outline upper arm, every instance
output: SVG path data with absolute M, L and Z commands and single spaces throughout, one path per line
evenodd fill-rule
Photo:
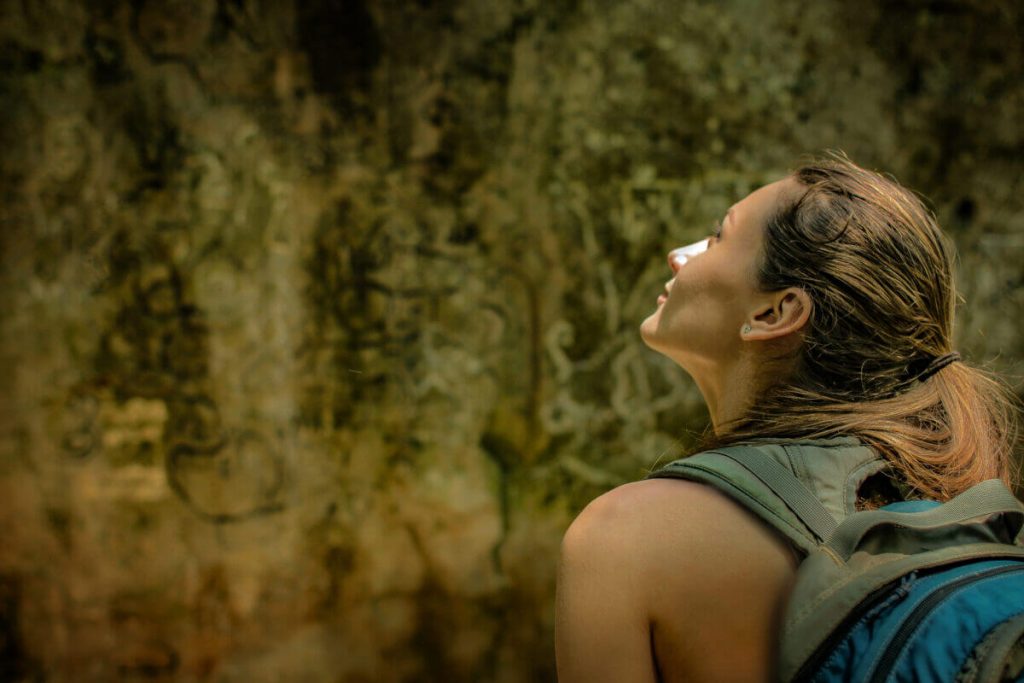
M 629 490 L 621 486 L 593 501 L 574 521 L 563 538 L 559 568 L 556 608 L 556 658 L 560 683 L 591 681 L 654 682 L 656 678 L 651 648 L 650 624 L 646 601 L 645 570 L 636 517 L 628 508 Z
M 560 681 L 653 681 L 657 679 L 722 680 L 716 669 L 716 659 L 735 669 L 737 653 L 746 653 L 747 680 L 755 680 L 771 666 L 772 632 L 776 608 L 794 567 L 786 545 L 752 515 L 714 489 L 694 482 L 657 479 L 626 484 L 593 501 L 572 524 L 563 539 L 557 598 L 556 653 Z

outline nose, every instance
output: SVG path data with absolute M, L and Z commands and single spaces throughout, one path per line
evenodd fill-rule
M 673 272 L 677 272 L 690 259 L 702 253 L 707 250 L 709 239 L 704 239 L 696 243 L 675 249 L 668 254 L 668 262 Z

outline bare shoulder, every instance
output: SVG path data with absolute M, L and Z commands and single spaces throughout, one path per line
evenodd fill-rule
M 686 528 L 702 526 L 705 521 L 713 523 L 720 520 L 722 514 L 728 515 L 736 506 L 710 487 L 694 482 L 670 479 L 650 479 L 625 484 L 609 491 L 595 499 L 578 515 L 566 533 L 567 542 L 620 538 L 621 542 L 637 546 L 650 545 L 655 546 L 660 530 L 682 523 Z M 677 538 L 679 529 L 671 536 Z
M 560 682 L 569 683 L 583 682 L 652 683 L 660 678 L 657 657 L 653 648 L 655 615 L 652 611 L 657 587 L 670 575 L 671 557 L 680 553 L 666 552 L 664 544 L 672 534 L 668 529 L 686 519 L 685 509 L 702 510 L 701 500 L 709 496 L 699 486 L 682 482 L 665 482 L 650 480 L 621 486 L 595 499 L 579 515 L 566 532 L 562 543 L 556 605 L 556 657 Z
M 747 510 L 710 486 L 681 480 L 653 479 L 623 485 L 597 498 L 581 512 L 565 534 L 562 550 L 563 593 L 571 599 L 573 586 L 590 585 L 589 599 L 605 601 L 612 595 L 618 601 L 616 620 L 646 633 L 649 655 L 662 680 L 762 680 L 770 676 L 776 627 L 795 569 L 796 559 L 782 538 Z
M 691 578 L 703 575 L 718 576 L 722 565 L 728 565 L 739 559 L 747 561 L 764 546 L 784 548 L 776 534 L 741 506 L 713 488 L 696 482 L 673 479 L 648 479 L 619 486 L 592 501 L 579 515 L 566 533 L 562 552 L 603 552 L 614 549 L 623 553 L 635 563 L 642 563 L 654 579 L 661 568 L 676 576 L 684 569 Z

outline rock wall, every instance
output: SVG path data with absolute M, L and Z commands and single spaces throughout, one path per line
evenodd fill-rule
M 928 196 L 962 250 L 960 345 L 968 357 L 1020 378 L 1024 303 L 1023 10 L 1010 2 L 663 2 L 270 0 L 0 1 L 1 356 L 6 388 L 0 396 L 0 679 L 16 681 L 553 681 L 553 576 L 561 533 L 587 500 L 687 450 L 707 417 L 687 377 L 642 346 L 636 332 L 667 276 L 663 253 L 702 236 L 715 218 L 757 184 L 781 176 L 803 153 L 842 147 L 857 161 L 886 169 Z

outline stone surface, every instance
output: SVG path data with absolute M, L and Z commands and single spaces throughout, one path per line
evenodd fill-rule
M 774 3 L 631 0 L 624 2 L 284 0 L 2 1 L 0 5 L 0 221 L 0 356 L 5 386 L 0 401 L 0 679 L 58 681 L 553 681 L 553 587 L 559 538 L 575 513 L 594 496 L 684 452 L 705 423 L 698 392 L 684 375 L 642 346 L 636 332 L 667 276 L 663 253 L 705 234 L 712 221 L 753 187 L 780 176 L 805 153 L 836 147 L 925 193 L 961 249 L 961 350 L 1018 382 L 1024 358 L 1018 323 L 1024 313 L 1023 11 L 1011 2 Z

